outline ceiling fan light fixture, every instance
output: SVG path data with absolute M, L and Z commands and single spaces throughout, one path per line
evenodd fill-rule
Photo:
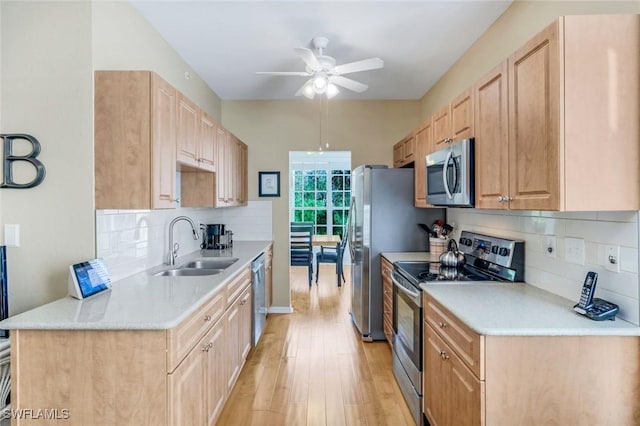
M 309 81 L 304 87 L 302 90 L 302 94 L 309 99 L 313 99 L 315 96 L 315 91 L 312 83 Z
M 315 93 L 320 94 L 324 93 L 327 89 L 328 82 L 326 76 L 324 75 L 319 75 L 313 79 L 313 89 Z
M 331 83 L 330 82 L 327 86 L 326 94 L 328 99 L 330 99 L 334 97 L 338 94 L 339 94 L 339 90 L 337 86 L 335 84 Z

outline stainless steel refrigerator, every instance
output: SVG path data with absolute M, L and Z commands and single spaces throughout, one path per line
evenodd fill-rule
M 351 271 L 351 319 L 365 341 L 381 340 L 385 338 L 383 331 L 383 294 L 381 274 L 381 252 L 392 252 L 428 251 L 428 236 L 416 224 L 421 223 L 432 224 L 436 219 L 445 219 L 445 210 L 440 208 L 426 209 L 414 207 L 414 170 L 375 165 L 362 165 L 353 170 L 351 176 L 351 201 L 348 230 L 348 240 L 352 262 Z

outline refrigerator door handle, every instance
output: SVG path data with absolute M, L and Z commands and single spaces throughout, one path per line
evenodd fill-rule
M 349 247 L 352 260 L 355 259 L 355 231 L 353 228 L 356 221 L 354 216 L 355 206 L 355 196 L 351 197 L 351 202 L 348 217 L 348 225 L 347 230 Z

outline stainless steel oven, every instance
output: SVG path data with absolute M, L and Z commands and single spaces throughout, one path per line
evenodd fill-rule
M 422 393 L 422 297 L 421 290 L 399 271 L 395 269 L 392 273 L 393 291 L 393 366 L 394 374 L 411 412 L 416 420 L 416 424 L 420 424 Z
M 434 205 L 465 207 L 474 207 L 474 138 L 448 144 L 443 148 L 426 156 L 426 194 L 427 202 Z

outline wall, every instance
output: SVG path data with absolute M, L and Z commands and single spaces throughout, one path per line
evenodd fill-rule
M 522 1 L 516 0 L 423 97 L 421 101 L 421 115 L 423 119 L 431 115 L 505 59 L 519 47 L 559 16 L 575 14 L 595 14 L 640 13 L 640 2 L 636 1 Z
M 221 118 L 221 100 L 185 62 L 178 54 L 138 12 L 128 1 L 100 1 L 93 3 L 93 64 L 95 70 L 151 70 L 156 72 L 219 122 Z M 185 72 L 189 73 L 191 77 L 188 81 L 185 77 Z
M 226 229 L 234 231 L 234 240 L 271 240 L 271 201 L 253 201 L 246 207 L 241 207 L 218 209 L 140 210 L 96 210 L 97 257 L 104 258 L 111 277 L 115 281 L 166 262 L 168 258 L 168 230 L 170 222 L 179 215 L 185 215 L 192 219 L 196 224 L 225 223 Z M 179 257 L 197 250 L 202 240 L 194 241 L 191 235 L 189 224 L 181 220 L 174 225 L 174 241 L 180 245 Z
M 44 182 L 35 188 L 22 190 L 2 189 L 1 219 L 3 223 L 21 224 L 21 247 L 8 249 L 9 313 L 15 314 L 65 295 L 67 290 L 68 265 L 92 257 L 95 250 L 93 199 L 93 116 L 91 44 L 91 2 L 1 2 L 0 40 L 2 55 L 0 110 L 2 114 L 0 133 L 20 132 L 34 135 L 43 144 L 40 159 L 48 170 Z M 31 168 L 15 167 L 16 179 L 30 180 L 33 176 Z
M 502 236 L 525 241 L 525 282 L 570 299 L 567 306 L 568 310 L 579 298 L 580 290 L 587 272 L 594 271 L 599 274 L 595 296 L 614 302 L 620 306 L 620 317 L 636 324 L 640 324 L 639 317 L 640 313 L 638 263 L 638 212 L 595 212 L 563 213 L 531 211 L 527 212 L 513 212 L 486 210 L 447 209 L 447 218 L 449 223 L 455 223 L 455 237 L 458 238 L 460 230 L 468 230 L 498 236 Z M 585 265 L 566 262 L 564 239 L 568 237 L 584 239 L 585 245 Z M 608 271 L 600 264 L 599 259 L 603 254 L 605 245 L 620 246 L 620 273 Z M 557 239 L 556 258 L 549 257 L 546 252 L 546 235 L 555 235 Z
M 296 101 L 222 101 L 222 124 L 249 145 L 249 200 L 258 200 L 257 179 L 258 171 L 281 171 L 281 197 L 273 199 L 273 211 L 274 259 L 288 259 L 288 242 L 289 204 L 287 182 L 289 151 L 317 150 L 320 142 L 320 102 L 305 100 Z M 327 138 L 331 150 L 351 151 L 353 166 L 369 163 L 392 165 L 392 143 L 400 139 L 419 123 L 419 105 L 417 101 L 341 101 L 334 99 L 328 102 L 328 124 L 325 117 L 322 123 L 323 133 Z M 274 264 L 274 305 L 283 308 L 290 307 L 288 264 L 277 260 Z

